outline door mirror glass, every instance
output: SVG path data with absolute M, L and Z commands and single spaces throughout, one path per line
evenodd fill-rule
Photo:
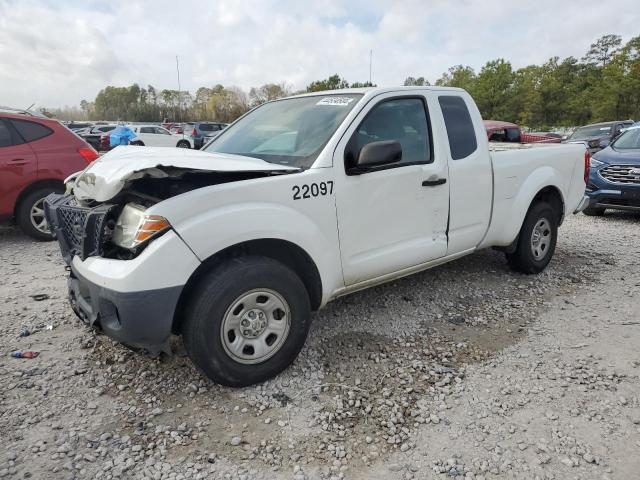
M 402 147 L 399 141 L 393 140 L 387 140 L 383 141 L 377 141 L 366 144 L 361 150 L 357 160 L 357 167 L 362 168 L 367 168 L 387 165 L 400 162 L 402 158 Z

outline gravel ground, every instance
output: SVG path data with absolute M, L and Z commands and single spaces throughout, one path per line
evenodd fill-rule
M 536 277 L 510 273 L 502 254 L 487 250 L 420 274 L 338 300 L 316 315 L 309 339 L 297 362 L 278 378 L 253 388 L 229 389 L 212 384 L 192 367 L 178 338 L 173 344 L 175 354 L 154 359 L 135 353 L 79 324 L 66 303 L 65 271 L 56 245 L 32 242 L 13 228 L 0 228 L 0 478 L 291 479 L 444 479 L 448 478 L 631 479 L 640 477 L 640 301 L 640 254 L 637 246 L 640 216 L 614 212 L 600 219 L 572 215 L 561 229 L 557 254 L 546 272 Z M 9 352 L 20 349 L 41 351 L 37 359 L 10 359 Z

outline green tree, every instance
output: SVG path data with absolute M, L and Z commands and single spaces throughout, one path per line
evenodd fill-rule
M 612 57 L 616 55 L 620 51 L 620 47 L 622 43 L 622 36 L 609 34 L 603 36 L 590 46 L 590 48 L 583 59 L 587 63 L 597 64 L 605 67 Z
M 325 79 L 311 82 L 306 88 L 306 92 L 311 92 L 329 90 L 348 88 L 349 86 L 348 82 L 340 77 L 337 73 Z
M 430 85 L 429 81 L 422 77 L 414 78 L 416 77 L 408 76 L 404 81 L 403 85 L 406 86 L 426 86 Z

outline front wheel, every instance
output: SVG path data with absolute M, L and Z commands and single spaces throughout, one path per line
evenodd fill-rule
M 46 187 L 39 188 L 28 194 L 21 200 L 16 210 L 16 222 L 23 232 L 34 239 L 41 241 L 49 241 L 54 239 L 44 214 L 44 200 L 50 193 L 61 193 L 65 190 L 60 187 Z
M 246 256 L 230 260 L 214 269 L 202 278 L 191 294 L 185 309 L 183 328 L 183 337 L 186 350 L 194 363 L 207 377 L 220 384 L 237 387 L 246 386 L 262 382 L 280 373 L 293 362 L 304 345 L 310 325 L 310 302 L 305 286 L 297 275 L 285 265 L 270 258 L 255 256 Z
M 516 271 L 528 274 L 537 274 L 544 270 L 550 261 L 554 253 L 557 241 L 558 219 L 558 213 L 554 211 L 550 204 L 543 202 L 538 202 L 531 207 L 522 225 L 515 252 L 507 254 L 507 259 L 511 268 Z
M 177 143 L 177 148 L 183 148 L 190 149 L 191 147 L 188 141 L 182 140 Z

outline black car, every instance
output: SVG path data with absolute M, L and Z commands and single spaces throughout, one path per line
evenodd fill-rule
M 597 123 L 577 128 L 570 136 L 566 138 L 565 143 L 586 143 L 591 154 L 592 154 L 607 147 L 615 138 L 619 136 L 622 130 L 631 126 L 635 122 L 632 120 L 618 121 Z
M 229 125 L 224 123 L 202 122 L 191 122 L 184 125 L 184 134 L 189 136 L 193 139 L 194 147 L 195 149 L 199 149 L 210 140 L 218 135 L 222 130 Z
M 79 133 L 79 136 L 89 143 L 94 149 L 98 150 L 102 150 L 101 139 L 102 135 L 111 131 L 116 128 L 117 125 L 98 125 L 100 126 L 95 126 L 89 129 L 85 132 Z

